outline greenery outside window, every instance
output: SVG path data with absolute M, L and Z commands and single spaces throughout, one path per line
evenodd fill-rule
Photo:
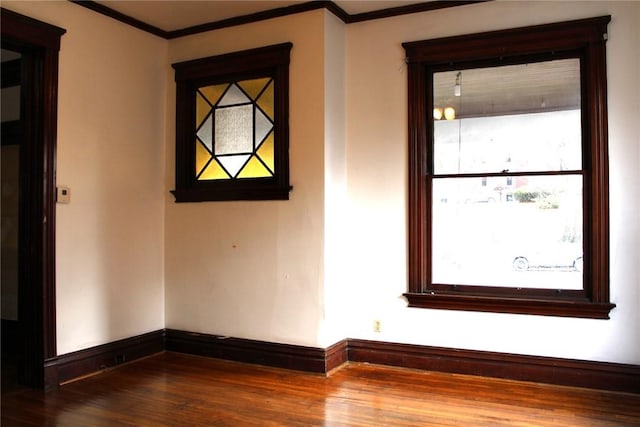
M 291 43 L 276 45 L 173 64 L 176 83 L 176 188 L 173 192 L 177 202 L 190 202 L 224 200 L 253 200 L 288 199 L 290 190 L 288 156 L 288 71 Z
M 614 305 L 609 300 L 607 110 L 606 101 L 606 39 L 609 16 L 583 20 L 408 43 L 404 43 L 408 64 L 409 136 L 409 287 L 405 296 L 412 307 L 596 318 L 607 318 Z

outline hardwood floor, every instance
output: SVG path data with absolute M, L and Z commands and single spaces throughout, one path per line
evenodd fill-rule
M 1 426 L 160 426 L 195 425 L 218 426 L 469 426 L 640 426 L 640 395 L 628 394 L 450 374 L 436 373 L 356 363 L 350 363 L 328 376 L 238 363 L 176 353 L 166 352 L 66 385 L 48 393 L 32 390 L 2 392 Z

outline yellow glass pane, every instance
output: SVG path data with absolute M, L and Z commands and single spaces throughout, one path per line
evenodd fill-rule
M 195 169 L 196 177 L 200 173 L 210 159 L 211 155 L 207 149 L 198 141 L 196 141 L 196 171 Z
M 202 174 L 198 179 L 201 180 L 210 180 L 227 179 L 231 178 L 229 176 L 215 159 L 212 160 Z
M 274 171 L 274 134 L 272 131 L 265 140 L 260 146 L 257 151 L 257 154 L 260 158 L 268 167 L 272 171 Z
M 237 83 L 254 101 L 271 78 L 262 78 L 260 79 L 248 80 L 239 82 Z
M 196 96 L 196 129 L 200 126 L 211 110 L 210 106 L 199 93 Z
M 211 105 L 215 105 L 218 101 L 226 89 L 230 84 L 222 84 L 220 85 L 213 85 L 204 87 L 200 87 L 198 90 L 202 93 L 211 104 Z
M 272 121 L 274 120 L 274 84 L 275 83 L 271 82 L 256 102 Z
M 272 176 L 271 172 L 254 156 L 247 162 L 247 163 L 237 176 L 239 178 L 253 178 L 268 177 Z

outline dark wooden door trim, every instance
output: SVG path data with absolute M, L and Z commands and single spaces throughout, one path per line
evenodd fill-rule
M 1 13 L 1 30 L 2 44 L 22 53 L 24 60 L 22 79 L 24 89 L 22 115 L 24 125 L 24 137 L 21 155 L 21 170 L 28 171 L 21 178 L 20 260 L 19 271 L 20 288 L 19 293 L 19 315 L 23 321 L 24 341 L 20 379 L 25 385 L 48 388 L 54 384 L 46 384 L 44 373 L 44 363 L 46 359 L 56 356 L 55 271 L 55 163 L 57 123 L 58 54 L 60 46 L 60 39 L 66 30 L 2 8 Z

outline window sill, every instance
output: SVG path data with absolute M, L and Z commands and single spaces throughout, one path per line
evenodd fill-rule
M 531 299 L 468 295 L 458 295 L 447 293 L 405 293 L 409 307 L 454 310 L 502 313 L 537 315 L 582 318 L 601 319 L 609 319 L 609 313 L 616 305 L 611 303 L 596 303 L 581 299 Z
M 289 194 L 292 187 L 281 188 L 233 189 L 223 190 L 208 188 L 202 188 L 175 190 L 171 191 L 175 198 L 175 203 L 216 201 L 240 201 L 263 200 L 289 200 Z

